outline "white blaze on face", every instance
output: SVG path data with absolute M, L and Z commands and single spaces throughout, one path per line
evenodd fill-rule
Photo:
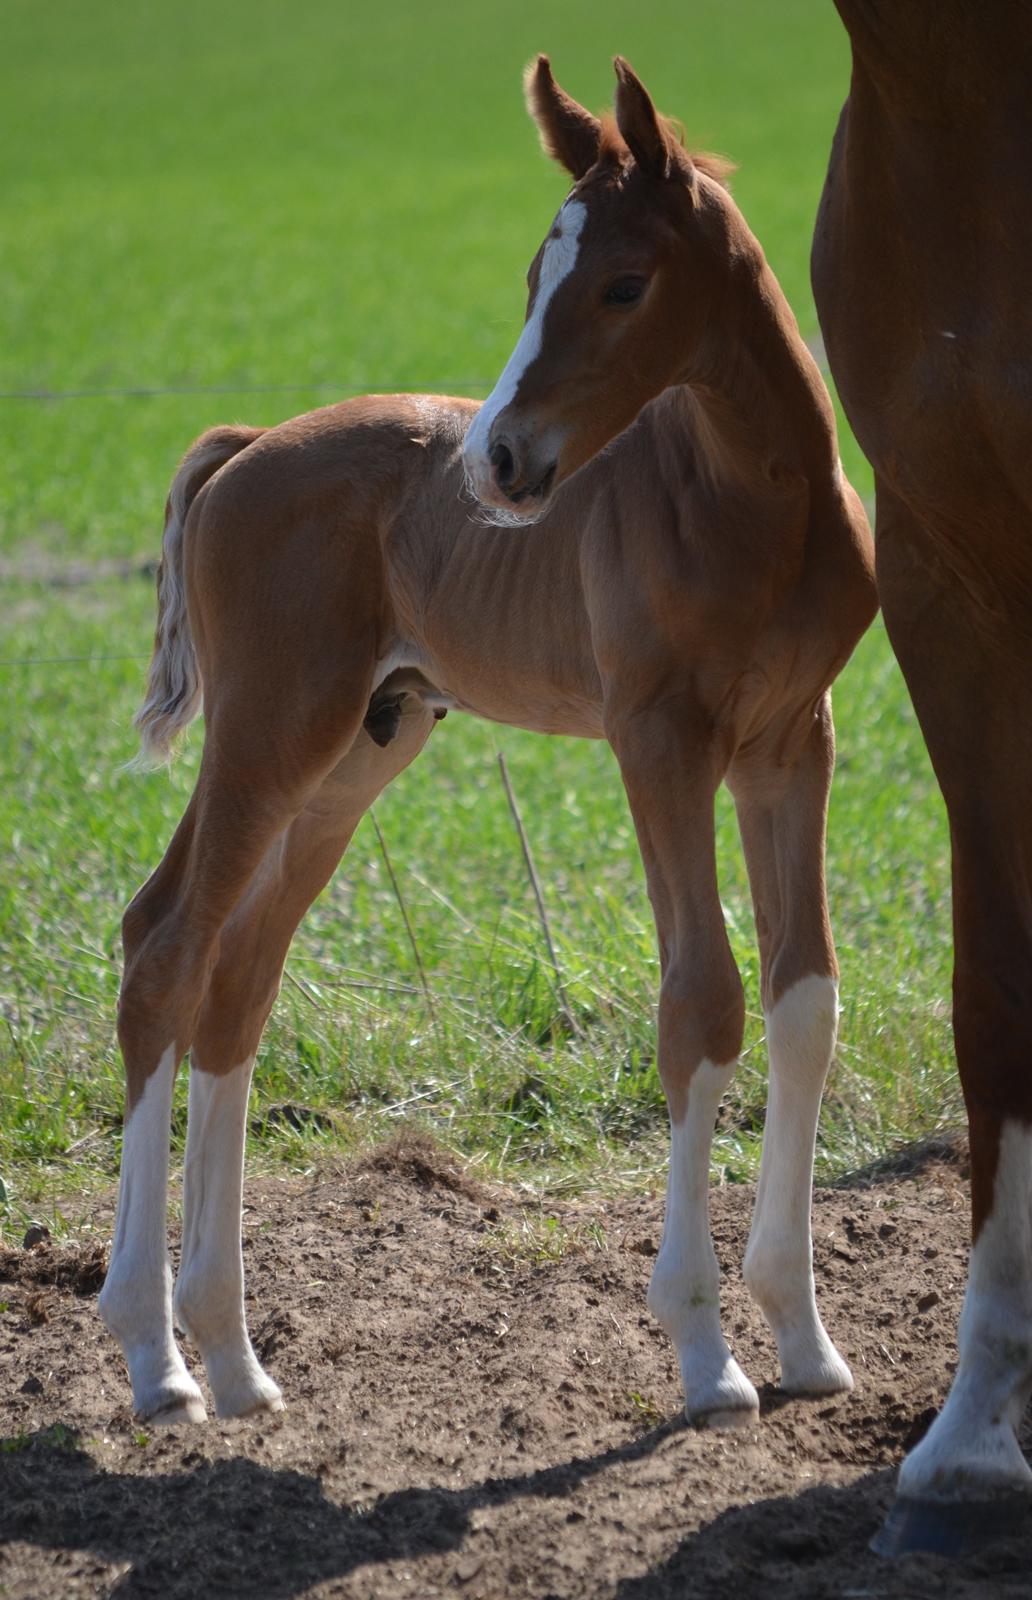
M 544 320 L 550 303 L 558 287 L 574 268 L 587 212 L 585 203 L 569 199 L 561 209 L 543 251 L 535 300 L 516 347 L 495 386 L 467 433 L 463 452 L 466 467 L 477 493 L 490 485 L 489 437 L 494 419 L 514 400 L 524 375 L 542 349 Z

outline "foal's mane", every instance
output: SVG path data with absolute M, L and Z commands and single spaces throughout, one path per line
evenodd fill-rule
M 619 130 L 615 117 L 610 113 L 605 113 L 600 117 L 601 137 L 598 160 L 614 165 L 622 165 L 630 158 L 630 151 Z M 717 153 L 689 151 L 690 160 L 695 167 L 730 193 L 730 178 L 737 168 L 733 160 Z M 686 149 L 685 131 L 682 123 L 674 117 L 659 116 L 659 124 L 671 145 Z

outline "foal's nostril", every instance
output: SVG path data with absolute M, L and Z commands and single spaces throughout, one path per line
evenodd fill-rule
M 491 449 L 490 460 L 495 472 L 496 480 L 500 488 L 507 489 L 514 481 L 516 477 L 516 463 L 509 447 L 504 442 L 500 441 Z

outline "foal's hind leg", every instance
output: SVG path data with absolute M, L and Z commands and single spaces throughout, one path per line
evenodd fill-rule
M 127 1102 L 117 1223 L 111 1259 L 99 1305 L 105 1323 L 123 1347 L 132 1385 L 135 1411 L 155 1423 L 204 1419 L 203 1401 L 175 1345 L 172 1326 L 171 1277 L 165 1236 L 170 1106 L 176 1070 L 193 1037 L 200 1009 L 218 955 L 220 932 L 265 856 L 304 801 L 304 792 L 287 795 L 249 770 L 246 784 L 221 774 L 210 735 L 198 787 L 165 860 L 130 906 L 124 922 L 125 966 L 119 1010 L 119 1037 L 126 1068 Z M 231 1114 L 221 1105 L 212 1113 L 218 1127 Z
M 270 685 L 260 705 L 261 677 L 209 678 L 222 693 L 212 692 L 205 751 L 197 788 L 163 862 L 129 907 L 123 924 L 125 966 L 119 1009 L 119 1036 L 126 1068 L 127 1104 L 118 1215 L 112 1257 L 99 1304 L 102 1317 L 125 1351 L 137 1411 L 154 1421 L 202 1420 L 203 1402 L 174 1344 L 165 1212 L 170 1104 L 175 1071 L 190 1043 L 218 952 L 220 932 L 269 848 L 358 735 L 368 699 L 373 656 L 362 634 L 350 649 L 319 629 L 317 617 L 308 617 L 305 632 L 288 641 L 299 666 L 291 700 Z M 302 675 L 307 654 L 315 654 L 312 670 Z
M 185 1044 L 174 1020 L 162 1018 L 157 1031 L 141 1037 L 138 1021 L 120 1008 L 119 1028 L 126 1069 L 126 1100 L 116 1224 L 108 1271 L 97 1303 L 104 1322 L 121 1345 L 129 1371 L 136 1412 L 150 1419 L 169 1423 L 205 1420 L 204 1401 L 175 1343 L 172 1322 L 172 1280 L 167 1248 L 167 1189 L 171 1103 L 175 1077 Z M 147 934 L 175 904 L 178 888 L 187 872 L 196 824 L 198 797 L 196 791 L 161 863 L 129 907 L 122 923 L 126 965 L 122 994 L 127 995 L 133 960 L 147 942 Z M 145 981 L 150 994 L 138 996 L 135 1004 L 161 1012 L 166 994 L 157 971 Z M 176 949 L 169 947 L 167 965 L 176 965 Z
M 769 1056 L 769 1086 L 763 1150 L 754 1219 L 744 1265 L 744 1278 L 772 1327 L 779 1349 L 782 1389 L 792 1393 L 822 1395 L 852 1389 L 852 1375 L 825 1332 L 816 1307 L 812 1262 L 811 1203 L 814 1150 L 821 1097 L 835 1045 L 838 1001 L 837 968 L 827 912 L 824 876 L 825 822 L 835 750 L 829 694 L 798 722 L 757 743 L 733 763 L 730 774 L 749 871 L 761 954 L 763 1000 Z
M 185 1165 L 182 1256 L 175 1294 L 176 1318 L 200 1349 L 218 1415 L 233 1416 L 283 1407 L 279 1389 L 261 1368 L 248 1337 L 244 1307 L 240 1227 L 243 1160 L 248 1093 L 257 1046 L 278 988 L 285 956 L 297 924 L 333 872 L 360 819 L 382 788 L 420 752 L 433 726 L 433 714 L 409 698 L 395 738 L 382 750 L 364 733 L 269 852 L 223 932 L 220 957 L 205 998 L 191 1050 L 189 1123 Z
M 658 1065 L 671 1117 L 671 1156 L 664 1232 L 649 1291 L 649 1307 L 675 1344 L 683 1377 L 686 1415 L 693 1422 L 727 1426 L 750 1421 L 758 1414 L 758 1394 L 732 1356 L 720 1328 L 719 1269 L 710 1235 L 708 1216 L 709 1155 L 716 1115 L 740 1054 L 744 1015 L 742 986 L 726 936 L 716 880 L 713 802 L 722 774 L 722 758 L 712 740 L 707 720 L 687 697 L 670 699 L 621 719 L 611 718 L 607 730 L 620 764 L 638 834 L 659 938 L 662 972 L 658 1025 Z
M 253 768 L 245 784 L 220 774 L 209 740 L 198 789 L 165 861 L 131 905 L 124 921 L 125 965 L 119 1011 L 119 1037 L 126 1068 L 127 1103 L 117 1224 L 110 1265 L 99 1304 L 105 1323 L 121 1344 L 128 1364 L 136 1412 L 154 1422 L 198 1421 L 204 1418 L 203 1403 L 175 1345 L 172 1327 L 171 1279 L 166 1240 L 166 1205 L 170 1105 L 175 1073 L 193 1036 L 200 1008 L 218 954 L 220 932 L 270 846 L 291 820 L 304 796 L 289 801 L 274 786 L 264 787 Z

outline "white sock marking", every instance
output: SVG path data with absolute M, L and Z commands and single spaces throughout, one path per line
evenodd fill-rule
M 573 271 L 578 255 L 580 238 L 588 210 L 582 201 L 568 200 L 560 210 L 542 256 L 537 292 L 533 306 L 516 346 L 494 388 L 471 424 L 465 439 L 463 454 L 466 470 L 477 496 L 487 498 L 491 482 L 491 466 L 489 458 L 489 437 L 494 420 L 515 398 L 524 375 L 542 349 L 544 320 L 550 303 L 561 282 Z
M 146 1418 L 164 1411 L 169 1419 L 204 1420 L 203 1400 L 175 1344 L 172 1321 L 172 1283 L 167 1247 L 167 1183 L 172 1093 L 177 1063 L 174 1045 L 169 1045 L 125 1123 L 115 1236 L 107 1276 L 98 1302 L 102 1318 L 123 1348 L 131 1379 L 135 1409 Z
M 681 1122 L 672 1124 L 667 1206 L 663 1237 L 648 1293 L 648 1306 L 672 1339 L 678 1354 L 686 1396 L 686 1411 L 690 1419 L 719 1418 L 720 1414 L 744 1413 L 751 1418 L 758 1410 L 758 1394 L 732 1357 L 720 1329 L 719 1268 L 711 1240 L 708 1215 L 709 1155 L 717 1112 L 723 1096 L 732 1079 L 736 1062 L 721 1067 L 704 1060 L 691 1075 L 685 1116 Z
M 206 1073 L 194 1062 L 190 1070 L 188 1136 L 185 1162 L 182 1254 L 175 1295 L 176 1316 L 200 1349 L 219 1416 L 242 1415 L 258 1409 L 282 1409 L 279 1389 L 263 1372 L 248 1338 L 243 1299 L 243 1266 L 241 1244 L 242 1186 L 247 1104 L 254 1059 L 222 1075 Z
M 744 1278 L 771 1325 L 779 1347 L 782 1387 L 793 1393 L 824 1394 L 852 1389 L 852 1376 L 828 1337 L 817 1313 L 812 1264 L 811 1208 L 814 1149 L 821 1098 L 837 1035 L 838 987 L 830 977 L 814 975 L 794 983 L 766 1016 L 770 1072 L 763 1150 L 753 1223 L 744 1265 Z
M 1015 1120 L 1003 1124 L 992 1209 L 972 1250 L 967 1290 L 959 1328 L 960 1364 L 946 1404 L 927 1435 L 902 1464 L 898 1486 L 901 1497 L 924 1499 L 978 1499 L 1003 1489 L 1026 1491 L 1032 1486 L 1032 1475 L 1015 1437 L 1032 1387 L 1032 1128 Z

